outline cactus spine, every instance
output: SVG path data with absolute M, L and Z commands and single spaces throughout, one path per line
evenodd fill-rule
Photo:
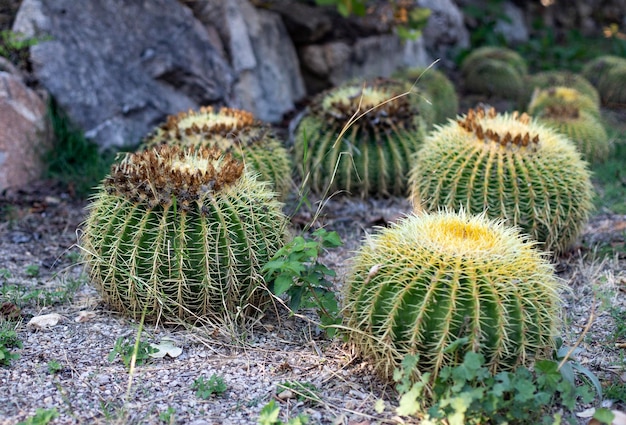
M 462 212 L 441 211 L 435 214 L 417 213 L 369 237 L 357 253 L 345 289 L 345 318 L 350 340 L 360 355 L 373 361 L 379 373 L 389 379 L 406 354 L 419 354 L 419 359 L 414 378 L 428 372 L 435 377 L 443 366 L 460 364 L 467 351 L 482 352 L 492 372 L 510 369 L 551 351 L 560 310 L 558 292 L 560 284 L 554 276 L 552 266 L 526 237 L 499 221 L 488 220 L 484 215 L 473 216 Z
M 492 108 L 474 110 L 432 133 L 418 153 L 410 176 L 411 198 L 416 210 L 434 211 L 443 207 L 454 209 L 462 207 L 471 213 L 485 212 L 489 217 L 505 219 L 509 225 L 516 225 L 541 244 L 542 248 L 558 254 L 569 248 L 579 234 L 589 215 L 592 205 L 593 190 L 587 163 L 583 161 L 572 142 L 556 131 L 540 124 L 525 114 L 499 114 Z
M 225 152 L 231 152 L 234 157 L 243 161 L 247 167 L 260 174 L 260 179 L 271 182 L 280 196 L 284 196 L 291 187 L 291 172 L 292 168 L 290 156 L 283 144 L 272 132 L 270 126 L 254 118 L 252 113 L 242 110 L 230 108 L 215 109 L 211 107 L 203 107 L 198 110 L 192 110 L 169 116 L 165 122 L 158 127 L 143 141 L 142 148 L 147 149 L 163 144 L 169 144 L 195 148 L 216 146 Z
M 153 149 L 128 155 L 114 166 L 90 205 L 82 240 L 83 251 L 91 278 L 105 301 L 114 308 L 133 317 L 140 317 L 144 311 L 147 319 L 165 322 L 181 319 L 195 320 L 200 316 L 219 321 L 231 321 L 258 316 L 271 299 L 257 271 L 283 245 L 286 222 L 279 203 L 267 185 L 244 172 L 244 165 L 229 154 L 224 155 L 219 149 L 182 149 L 176 146 L 161 146 Z
M 381 195 L 399 195 L 405 193 L 411 156 L 422 143 L 426 125 L 420 113 L 421 95 L 407 92 L 411 86 L 389 80 L 378 80 L 367 84 L 347 84 L 320 94 L 313 99 L 308 111 L 296 128 L 294 146 L 296 162 L 300 165 L 298 170 L 303 180 L 308 182 L 312 192 L 323 193 L 327 188 L 331 191 L 344 191 L 363 196 L 368 194 Z M 364 114 L 344 130 L 345 125 L 359 114 Z

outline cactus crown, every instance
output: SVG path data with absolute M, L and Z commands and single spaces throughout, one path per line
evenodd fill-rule
M 192 140 L 197 140 L 199 145 L 203 141 L 210 141 L 224 151 L 231 149 L 233 145 L 253 145 L 263 139 L 269 131 L 266 126 L 254 118 L 253 114 L 247 111 L 230 108 L 222 108 L 218 110 L 208 105 L 195 111 L 191 110 L 168 116 L 167 120 L 157 128 L 155 132 L 146 139 L 145 144 L 149 147 L 166 142 L 187 140 L 187 144 Z
M 409 100 L 407 95 L 398 94 L 405 88 L 402 84 L 386 80 L 384 82 L 378 81 L 366 86 L 362 86 L 355 84 L 346 86 L 326 94 L 322 101 L 312 106 L 314 112 L 323 116 L 342 127 L 352 118 L 362 112 L 369 111 L 358 119 L 353 125 L 358 126 L 361 131 L 372 131 L 379 132 L 386 129 L 399 127 L 407 130 L 415 128 L 415 117 L 419 114 L 415 106 Z
M 201 200 L 212 193 L 220 191 L 238 181 L 243 173 L 244 166 L 242 162 L 235 159 L 229 154 L 224 154 L 219 148 L 183 149 L 177 146 L 162 145 L 154 149 L 129 154 L 119 163 L 113 165 L 110 174 L 104 181 L 104 186 L 108 193 L 121 195 L 133 202 L 147 203 L 150 208 L 160 205 L 164 207 L 172 204 L 174 197 L 177 201 L 177 205 L 184 210 L 191 209 L 192 202 Z
M 483 108 L 470 109 L 465 117 L 457 120 L 458 125 L 467 132 L 475 135 L 476 141 L 483 142 L 485 146 L 499 146 L 504 149 L 514 150 L 519 151 L 521 148 L 527 152 L 535 152 L 538 148 L 540 139 L 538 134 L 533 134 L 527 130 L 531 119 L 529 115 L 525 113 L 519 114 L 516 110 L 510 117 L 497 114 L 495 108 L 491 108 L 487 110 Z

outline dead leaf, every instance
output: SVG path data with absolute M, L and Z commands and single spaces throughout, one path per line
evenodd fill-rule
M 148 354 L 154 358 L 162 358 L 168 355 L 173 358 L 177 357 L 183 352 L 182 348 L 176 346 L 174 340 L 167 338 L 163 338 L 159 344 L 155 344 L 151 343 L 150 346 L 158 350 L 156 353 Z
M 597 410 L 593 407 L 589 408 L 584 410 L 585 411 L 577 412 L 576 415 L 577 416 L 581 418 L 590 418 L 595 414 L 595 410 Z
M 63 316 L 56 313 L 52 313 L 33 317 L 28 323 L 27 327 L 38 329 L 43 329 L 55 326 L 59 323 L 58 322 L 64 320 Z
M 287 389 L 277 394 L 278 399 L 281 400 L 285 400 L 295 398 L 295 396 L 294 392 L 288 389 Z
M 0 307 L 0 317 L 10 320 L 16 319 L 20 316 L 21 312 L 20 308 L 16 305 L 10 302 L 4 302 Z
M 92 311 L 80 311 L 76 317 L 74 319 L 75 322 L 81 323 L 86 322 L 92 319 L 96 316 L 96 313 Z

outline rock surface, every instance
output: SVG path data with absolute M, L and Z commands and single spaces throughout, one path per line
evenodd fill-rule
M 80 126 L 102 148 L 134 145 L 154 126 L 170 114 L 207 104 L 229 104 L 232 96 L 233 71 L 214 45 L 207 31 L 186 7 L 176 1 L 168 0 L 147 0 L 128 2 L 121 0 L 103 0 L 95 2 L 78 3 L 72 0 L 24 0 L 14 23 L 13 30 L 31 36 L 52 38 L 31 47 L 31 54 L 34 73 L 39 81 L 52 95 L 74 123 Z
M 50 145 L 50 135 L 46 111 L 46 104 L 37 93 L 24 84 L 20 75 L 7 72 L 0 70 L 0 130 L 0 184 L 0 193 L 6 189 L 24 187 L 41 176 L 43 169 L 42 156 Z

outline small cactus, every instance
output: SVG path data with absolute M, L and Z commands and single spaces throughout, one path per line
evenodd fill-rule
M 509 99 L 518 102 L 523 93 L 524 87 L 524 79 L 512 64 L 491 59 L 485 59 L 463 73 L 465 90 L 470 93 Z
M 583 76 L 569 71 L 559 70 L 553 70 L 551 71 L 545 71 L 530 75 L 526 78 L 524 106 L 525 108 L 529 102 L 535 89 L 547 89 L 559 86 L 574 89 L 591 99 L 599 108 L 600 102 L 600 97 L 596 88 Z
M 111 172 L 91 202 L 81 242 L 89 274 L 104 300 L 115 309 L 136 318 L 145 313 L 147 320 L 168 322 L 180 319 L 193 320 L 203 317 L 222 322 L 259 316 L 271 299 L 258 272 L 283 244 L 287 220 L 268 185 L 245 172 L 243 163 L 215 147 L 197 149 L 166 145 L 131 154 L 112 166 Z
M 587 62 L 582 68 L 581 73 L 594 87 L 599 88 L 601 82 L 609 71 L 615 67 L 619 67 L 626 66 L 626 58 L 612 55 L 601 55 Z M 602 98 L 602 93 L 600 93 Z
M 474 214 L 485 211 L 488 217 L 505 219 L 509 225 L 516 225 L 541 244 L 543 249 L 559 254 L 568 249 L 578 236 L 588 217 L 592 206 L 593 189 L 587 163 L 582 160 L 573 143 L 555 130 L 540 124 L 525 113 L 499 114 L 493 108 L 472 110 L 457 120 L 431 133 L 417 154 L 410 177 L 411 198 L 416 210 L 434 211 L 444 207 L 454 209 L 463 208 Z
M 465 352 L 483 353 L 490 371 L 509 370 L 552 353 L 560 309 L 558 291 L 561 286 L 550 263 L 528 239 L 500 221 L 489 220 L 483 215 L 474 216 L 463 212 L 440 211 L 433 214 L 422 213 L 414 214 L 368 237 L 354 259 L 352 270 L 346 281 L 344 317 L 349 338 L 359 354 L 371 361 L 382 376 L 390 378 L 407 354 L 419 356 L 416 370 L 412 371 L 414 380 L 428 372 L 433 380 L 442 368 L 462 363 Z
M 601 117 L 600 105 L 590 98 L 575 89 L 561 86 L 556 86 L 543 89 L 536 89 L 528 106 L 528 113 L 533 116 L 540 114 L 546 109 L 550 108 L 557 110 L 577 110 L 588 114 L 598 119 Z
M 575 89 L 566 87 L 557 86 L 544 89 L 536 90 L 528 107 L 528 112 L 535 117 L 539 122 L 557 130 L 573 141 L 585 159 L 591 162 L 601 162 L 607 159 L 610 149 L 610 141 L 605 129 L 600 120 L 601 112 L 598 103 Z
M 225 152 L 231 152 L 235 158 L 242 159 L 247 167 L 260 174 L 260 179 L 271 182 L 280 196 L 285 196 L 291 186 L 291 174 L 292 168 L 290 156 L 283 144 L 272 132 L 270 126 L 254 118 L 252 113 L 242 110 L 230 108 L 224 108 L 216 109 L 210 106 L 169 116 L 166 121 L 154 130 L 143 142 L 140 148 L 149 149 L 162 144 L 178 145 L 182 147 L 192 146 L 196 148 L 215 146 Z
M 323 92 L 314 98 L 305 115 L 297 126 L 294 139 L 295 156 L 300 175 L 314 193 L 322 193 L 326 190 L 335 191 L 344 191 L 363 196 L 370 194 L 386 196 L 404 194 L 407 187 L 407 176 L 410 166 L 410 159 L 421 144 L 424 137 L 426 125 L 421 113 L 423 95 L 407 91 L 411 85 L 389 80 L 377 80 L 366 84 L 351 83 Z
M 600 81 L 598 89 L 605 104 L 610 107 L 626 107 L 626 59 L 622 65 L 614 67 L 608 71 Z
M 433 122 L 435 124 L 441 124 L 446 122 L 449 118 L 453 118 L 458 114 L 459 102 L 455 87 L 451 81 L 443 72 L 433 68 L 415 67 L 403 71 L 397 74 L 396 78 L 404 80 L 415 85 L 424 91 L 424 96 L 431 102 L 435 112 Z
M 481 63 L 487 60 L 494 60 L 501 63 L 505 63 L 513 67 L 515 74 L 521 77 L 528 74 L 528 66 L 526 61 L 520 54 L 513 50 L 508 48 L 491 46 L 485 46 L 473 50 L 465 57 L 461 65 L 461 74 L 467 74 L 473 69 Z

